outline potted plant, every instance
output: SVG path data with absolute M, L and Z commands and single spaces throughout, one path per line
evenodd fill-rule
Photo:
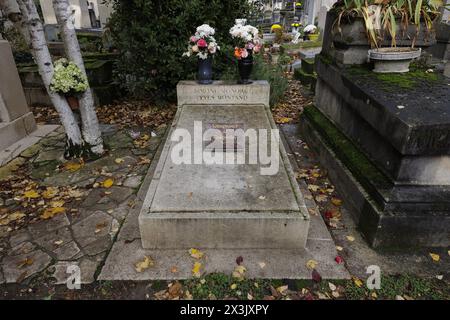
M 189 42 L 188 51 L 182 55 L 187 57 L 196 56 L 198 59 L 198 82 L 201 84 L 211 84 L 213 76 L 212 69 L 212 58 L 215 53 L 220 49 L 214 36 L 216 30 L 207 24 L 203 24 L 197 28 L 195 34 L 191 36 Z
M 433 22 L 439 15 L 439 7 L 443 5 L 443 1 L 439 0 L 387 0 L 383 1 L 375 0 L 362 1 L 355 0 L 351 1 L 340 1 L 334 5 L 333 10 L 336 15 L 334 26 L 334 31 L 337 35 L 334 40 L 335 47 L 344 48 L 353 45 L 370 45 L 369 57 L 375 64 L 374 72 L 395 72 L 399 73 L 409 71 L 409 65 L 412 60 L 419 57 L 422 49 L 415 48 L 418 42 L 425 47 L 428 41 L 431 45 L 434 36 L 433 31 Z M 359 24 L 364 28 L 362 32 L 358 32 Z M 344 26 L 346 30 L 343 32 Z
M 235 47 L 234 54 L 238 61 L 238 68 L 240 77 L 239 84 L 250 84 L 251 82 L 249 79 L 252 71 L 253 65 L 253 54 L 256 54 L 260 52 L 262 46 L 260 38 L 258 29 L 250 25 L 246 25 L 246 19 L 237 19 L 235 25 L 230 29 L 230 33 L 233 39 Z
M 79 107 L 78 96 L 87 90 L 89 86 L 88 81 L 86 77 L 75 63 L 64 58 L 63 58 L 56 61 L 54 65 L 54 72 L 50 86 L 50 90 L 55 93 L 62 95 L 67 99 L 68 103 L 72 110 L 77 110 Z
M 304 29 L 304 34 L 308 36 L 309 40 L 313 41 L 317 41 L 319 37 L 319 30 L 316 25 L 311 24 L 309 25 L 307 25 Z

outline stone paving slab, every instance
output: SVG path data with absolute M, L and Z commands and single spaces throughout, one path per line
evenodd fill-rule
M 48 135 L 57 129 L 60 125 L 41 125 L 43 126 L 38 126 L 37 130 L 33 132 L 29 135 L 23 138 L 15 143 L 4 150 L 0 150 L 0 167 L 11 161 L 19 155 L 25 150 L 34 145 L 38 142 L 44 137 Z

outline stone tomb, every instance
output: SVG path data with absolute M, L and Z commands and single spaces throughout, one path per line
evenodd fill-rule
M 33 114 L 29 111 L 17 70 L 15 64 L 10 45 L 6 40 L 2 40 L 0 36 L 0 150 L 5 149 L 26 136 L 36 130 L 36 125 Z
M 216 82 L 212 85 L 199 85 L 195 82 L 183 81 L 178 84 L 178 111 L 154 174 L 139 217 L 139 224 L 143 248 L 150 249 L 183 249 L 188 248 L 223 249 L 248 248 L 265 249 L 301 249 L 305 247 L 308 234 L 310 218 L 283 145 L 275 152 L 279 154 L 279 171 L 273 175 L 262 175 L 260 169 L 270 167 L 262 164 L 258 157 L 257 164 L 207 164 L 201 161 L 196 164 L 176 164 L 172 156 L 180 138 L 172 141 L 171 137 L 177 129 L 185 129 L 193 137 L 197 133 L 213 128 L 220 130 L 229 128 L 246 130 L 251 129 L 276 129 L 269 107 L 270 85 L 264 81 L 257 81 L 250 85 L 245 86 L 221 82 Z M 225 157 L 241 154 L 246 156 L 253 145 L 246 142 L 244 147 L 231 140 L 233 147 L 219 154 Z M 195 128 L 194 122 L 202 123 L 202 129 Z M 204 147 L 204 152 L 213 152 Z M 204 140 L 200 145 L 205 147 Z

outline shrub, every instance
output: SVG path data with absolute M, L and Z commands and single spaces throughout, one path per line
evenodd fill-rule
M 245 18 L 251 16 L 255 9 L 248 0 L 192 0 L 188 1 L 180 0 L 132 0 L 126 1 L 110 0 L 114 6 L 114 12 L 108 24 L 116 46 L 120 53 L 116 68 L 117 81 L 130 93 L 137 96 L 151 96 L 159 98 L 170 98 L 174 97 L 176 83 L 183 79 L 194 79 L 196 72 L 196 61 L 193 56 L 191 63 L 181 56 L 187 47 L 187 40 L 196 27 L 205 23 L 210 25 L 217 30 L 216 38 L 222 49 L 215 57 L 215 66 L 216 78 L 220 78 L 230 62 L 232 51 L 228 52 L 232 40 L 228 33 L 236 18 Z

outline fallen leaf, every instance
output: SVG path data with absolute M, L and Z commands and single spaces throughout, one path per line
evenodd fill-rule
M 337 289 L 336 285 L 332 284 L 334 283 L 329 282 L 328 284 L 331 291 L 335 291 Z
M 310 260 L 308 261 L 307 261 L 306 265 L 309 269 L 313 270 L 314 268 L 315 270 L 318 264 L 318 262 L 314 260 Z
M 338 206 L 342 206 L 342 200 L 337 198 L 333 197 L 331 201 L 333 205 Z
M 236 258 L 236 263 L 237 265 L 241 265 L 242 264 L 244 260 L 242 256 L 240 256 Z
M 34 261 L 30 258 L 27 258 L 23 260 L 18 263 L 17 266 L 19 268 L 23 268 L 23 267 L 32 265 Z
M 308 189 L 313 192 L 317 192 L 320 188 L 319 186 L 315 185 L 308 185 Z
M 181 283 L 177 281 L 169 287 L 168 292 L 171 298 L 176 298 L 182 295 L 182 287 Z
M 354 242 L 355 240 L 356 239 L 352 236 L 346 236 L 347 240 L 351 242 Z
M 35 190 L 30 190 L 23 193 L 24 197 L 30 199 L 34 199 L 40 197 L 39 193 Z
M 54 244 L 58 246 L 61 246 L 59 245 L 63 244 L 64 241 L 62 240 L 56 240 L 58 241 L 54 241 Z
M 63 207 L 55 207 L 53 208 L 48 208 L 41 214 L 40 218 L 46 220 L 54 217 L 55 215 L 60 214 L 65 212 L 67 210 Z
M 58 193 L 58 189 L 54 187 L 47 187 L 46 191 L 44 191 L 42 195 L 44 197 L 42 198 L 49 199 L 54 198 L 57 194 Z
M 171 273 L 178 273 L 178 268 L 176 266 L 172 266 L 170 270 Z
M 344 249 L 344 248 L 340 246 L 336 246 L 337 251 L 343 251 Z
M 59 201 L 54 201 L 50 202 L 50 207 L 55 208 L 60 208 L 64 206 L 65 202 L 61 200 L 57 200 Z
M 430 253 L 430 255 L 433 261 L 438 262 L 440 261 L 440 256 L 438 254 Z
M 103 180 L 102 187 L 105 188 L 111 188 L 113 186 L 114 182 L 114 180 L 110 178 L 108 180 L 107 178 L 104 182 Z
M 193 276 L 199 278 L 201 276 L 201 272 L 202 264 L 199 262 L 195 262 L 192 271 Z
M 286 293 L 288 289 L 288 285 L 284 285 L 286 286 L 281 286 L 277 288 L 276 289 L 277 292 L 283 295 L 286 294 Z
M 116 158 L 115 161 L 116 164 L 122 164 L 125 160 L 122 158 Z
M 192 248 L 189 250 L 189 254 L 192 255 L 190 256 L 196 259 L 201 259 L 204 255 L 204 253 L 197 249 Z
M 338 291 L 334 291 L 331 293 L 334 298 L 336 299 L 340 297 L 340 295 Z
M 312 272 L 312 278 L 314 282 L 319 283 L 322 281 L 322 278 L 319 272 L 315 269 Z
M 80 170 L 83 165 L 83 162 L 81 161 L 79 162 L 68 162 L 64 164 L 64 166 L 65 170 L 73 172 Z
M 245 275 L 246 271 L 247 271 L 245 267 L 241 265 L 240 265 L 236 267 L 232 274 L 233 278 L 235 278 L 241 281 L 245 279 Z
M 363 286 L 363 282 L 358 278 L 357 277 L 353 277 L 353 281 L 356 286 L 360 288 Z
M 145 270 L 153 266 L 154 266 L 154 262 L 152 258 L 148 256 L 145 256 L 143 261 L 137 262 L 135 265 L 135 269 L 138 273 L 142 273 Z
M 329 198 L 325 195 L 322 194 L 315 197 L 315 198 L 317 202 L 326 202 L 328 199 Z
M 266 267 L 266 263 L 262 262 L 260 262 L 258 263 L 261 269 L 264 269 Z
M 335 260 L 337 264 L 342 264 L 344 261 L 342 257 L 338 256 L 336 256 Z

